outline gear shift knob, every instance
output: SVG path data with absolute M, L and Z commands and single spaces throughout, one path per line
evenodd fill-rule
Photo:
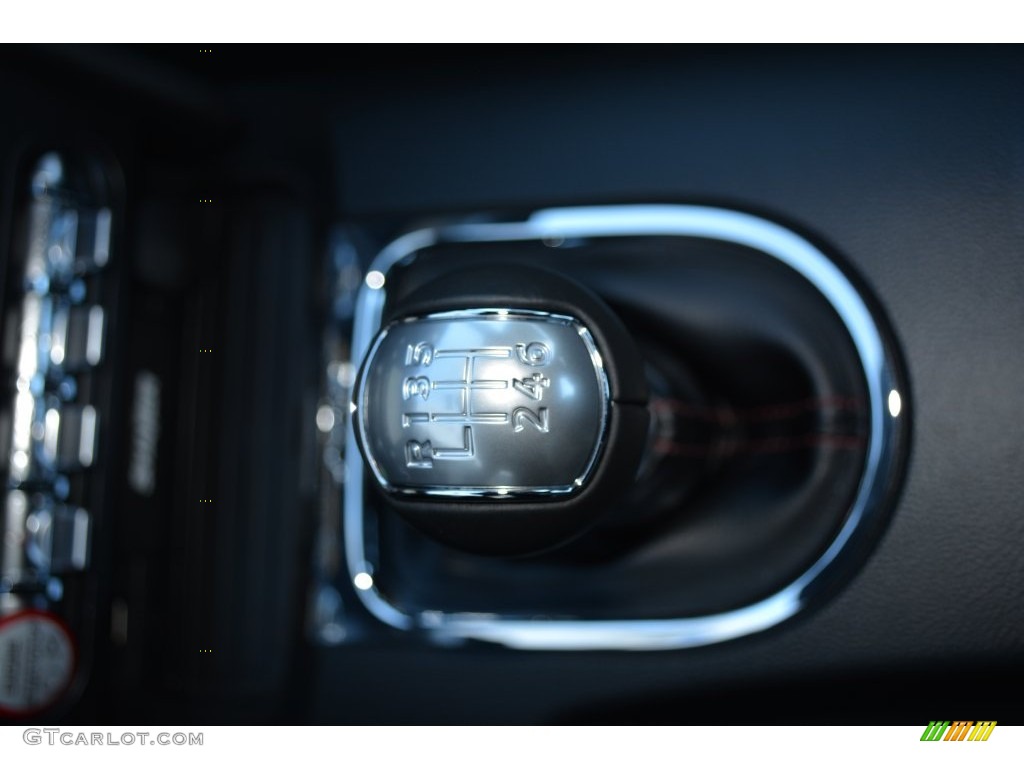
M 571 316 L 516 310 L 475 309 L 443 312 L 397 322 L 379 335 L 368 359 L 360 410 L 366 456 L 382 487 L 401 493 L 465 498 L 572 493 L 587 481 L 601 447 L 609 405 L 609 386 L 602 359 L 588 329 Z
M 609 506 L 614 492 L 630 485 L 647 435 L 646 388 L 640 357 L 620 321 L 596 296 L 558 274 L 514 264 L 442 275 L 393 306 L 362 364 L 355 397 L 357 439 L 370 470 L 396 510 L 417 527 L 452 546 L 488 554 L 522 554 L 551 547 L 581 532 Z

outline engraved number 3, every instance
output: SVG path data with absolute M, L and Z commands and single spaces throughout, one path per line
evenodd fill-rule
M 407 400 L 418 395 L 424 400 L 428 399 L 431 389 L 431 381 L 426 377 L 408 377 L 403 384 L 403 399 Z

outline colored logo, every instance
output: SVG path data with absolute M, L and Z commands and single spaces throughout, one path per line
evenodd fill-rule
M 921 737 L 920 741 L 987 741 L 996 725 L 996 721 L 947 721 L 930 721 Z

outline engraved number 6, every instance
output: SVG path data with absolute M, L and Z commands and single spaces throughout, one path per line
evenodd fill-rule
M 538 342 L 532 342 L 528 344 L 520 343 L 515 344 L 515 349 L 517 357 L 522 363 L 532 366 L 541 366 L 545 365 L 549 362 L 551 353 L 549 349 L 544 343 Z

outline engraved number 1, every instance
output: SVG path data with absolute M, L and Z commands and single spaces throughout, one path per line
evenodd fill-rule
M 430 366 L 433 360 L 435 352 L 434 348 L 426 342 L 420 342 L 415 345 L 407 345 L 405 360 L 406 366 L 419 365 L 425 366 Z

